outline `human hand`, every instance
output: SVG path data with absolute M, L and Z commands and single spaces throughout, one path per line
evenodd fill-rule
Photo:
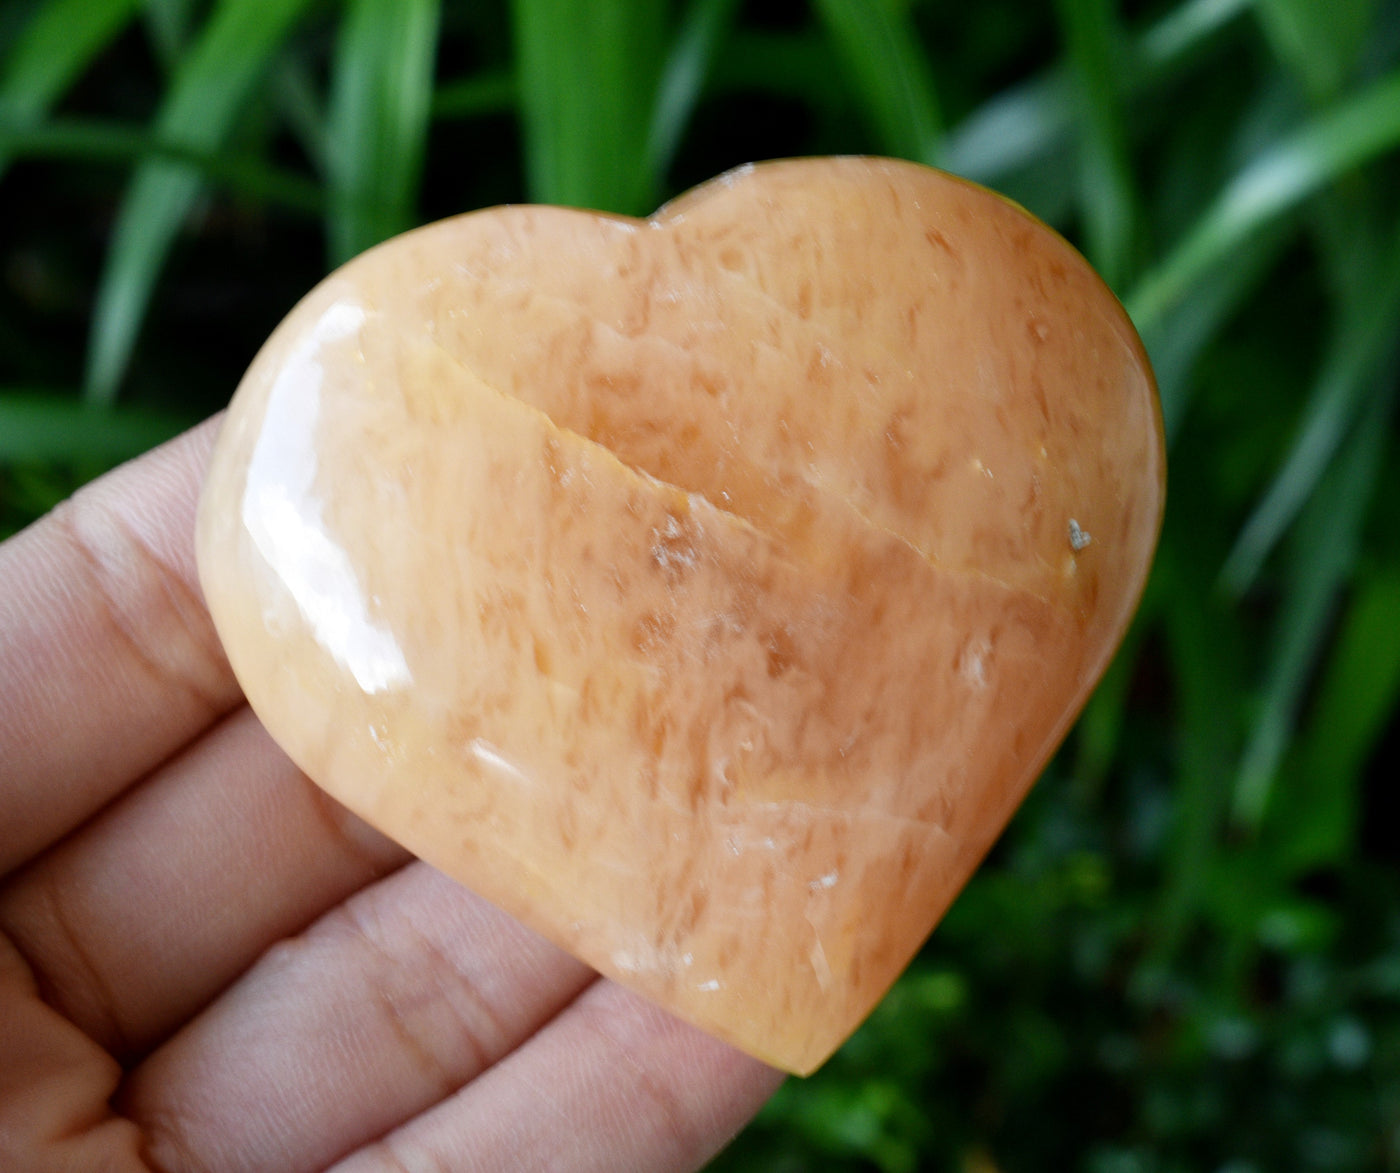
M 776 1088 L 781 1076 L 609 982 L 382 837 L 324 795 L 284 757 L 243 702 L 203 605 L 192 559 L 195 497 L 216 426 L 211 422 L 102 480 L 0 548 L 0 1168 L 23 1170 L 507 1170 L 692 1170 L 702 1165 Z

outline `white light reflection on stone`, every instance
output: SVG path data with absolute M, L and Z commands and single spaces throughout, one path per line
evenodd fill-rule
M 290 355 L 271 390 L 261 431 L 249 467 L 242 507 L 243 522 L 260 554 L 282 581 L 319 643 L 350 673 L 365 692 L 373 694 L 409 684 L 412 678 L 401 649 L 391 632 L 371 620 L 361 586 L 346 552 L 332 540 L 323 520 L 322 503 L 314 494 L 316 463 L 315 431 L 323 373 L 319 358 L 323 346 L 356 333 L 366 318 L 361 306 L 340 302 L 332 305 Z
M 485 739 L 478 737 L 472 739 L 467 745 L 468 752 L 479 762 L 498 775 L 503 776 L 515 783 L 529 785 L 530 778 L 516 765 L 500 753 L 498 749 Z

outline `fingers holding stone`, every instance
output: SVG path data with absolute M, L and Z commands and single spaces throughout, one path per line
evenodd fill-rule
M 401 1173 L 405 1170 L 519 1171 L 597 1173 L 688 1171 L 698 1169 L 738 1132 L 780 1084 L 782 1074 L 708 1036 L 610 981 L 596 982 L 521 1049 L 451 1098 L 335 1167 L 334 1173 Z
M 8 696 L 0 711 L 0 829 L 0 875 L 62 836 L 238 703 L 240 694 L 209 619 L 195 573 L 193 542 L 195 503 L 217 424 L 213 420 L 101 479 L 0 548 L 0 685 Z
M 120 1056 L 138 1055 L 169 1034 L 238 976 L 273 942 L 301 930 L 327 909 L 405 860 L 407 854 L 325 796 L 273 744 L 249 710 L 242 709 L 74 834 L 15 875 L 0 892 L 0 923 L 32 965 L 46 1000 L 101 1045 Z
M 98 1169 L 119 1173 L 136 1173 L 147 1170 L 139 1155 L 139 1137 L 134 1125 L 115 1116 L 107 1106 L 121 1073 L 117 1063 L 62 1015 L 42 1001 L 32 974 L 14 945 L 0 935 L 0 1056 L 0 1168 L 38 1173 Z
M 118 1105 L 150 1133 L 151 1159 L 158 1167 L 178 1167 L 180 1152 L 201 1151 L 208 1167 L 231 1170 L 320 1169 L 453 1094 L 532 1036 L 594 979 L 593 973 L 489 904 L 417 862 L 358 894 L 299 937 L 271 949 L 235 986 L 133 1072 Z

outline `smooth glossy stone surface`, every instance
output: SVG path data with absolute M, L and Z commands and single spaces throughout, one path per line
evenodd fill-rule
M 810 1072 L 857 1026 L 912 956 L 980 860 L 1063 735 L 1118 643 L 1143 587 L 1163 504 L 1163 450 L 1152 375 L 1125 313 L 1073 249 L 1016 207 L 985 191 L 909 163 L 846 159 L 773 163 L 724 176 L 642 222 L 550 208 L 509 207 L 447 220 L 384 244 L 333 274 L 289 315 L 251 366 L 228 415 L 202 501 L 198 540 L 202 585 L 247 698 L 276 739 L 313 779 L 376 826 L 611 976 L 771 1063 Z

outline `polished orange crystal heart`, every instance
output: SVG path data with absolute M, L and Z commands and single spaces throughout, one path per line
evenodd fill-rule
M 1009 201 L 927 168 L 885 160 L 839 159 L 773 163 L 732 172 L 641 221 L 553 208 L 509 207 L 463 216 L 404 235 L 351 262 L 317 287 L 272 335 L 238 389 L 213 461 L 198 520 L 199 571 L 214 619 L 250 703 L 276 739 L 314 780 L 373 824 L 609 975 L 776 1066 L 810 1072 L 858 1025 L 922 943 L 1043 767 L 1114 651 L 1141 593 L 1161 518 L 1165 460 L 1153 378 L 1138 339 L 1116 300 L 1069 245 Z

